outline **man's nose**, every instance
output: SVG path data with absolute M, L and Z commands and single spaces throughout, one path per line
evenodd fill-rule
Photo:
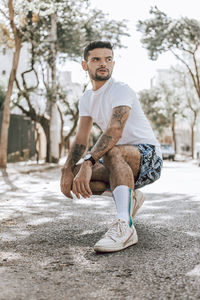
M 106 66 L 106 60 L 103 60 L 103 58 L 100 62 L 101 67 L 102 66 Z

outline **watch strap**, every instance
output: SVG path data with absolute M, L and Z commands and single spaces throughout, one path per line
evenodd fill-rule
M 91 161 L 93 166 L 94 164 L 95 166 L 96 161 L 95 160 L 92 156 L 93 155 L 88 155 L 88 158 L 87 155 L 84 159 L 84 161 Z

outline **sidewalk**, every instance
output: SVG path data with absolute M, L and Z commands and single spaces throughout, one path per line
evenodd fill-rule
M 9 175 L 17 173 L 26 174 L 37 172 L 44 172 L 47 170 L 55 169 L 57 168 L 61 168 L 63 165 L 66 159 L 67 158 L 61 158 L 59 162 L 60 163 L 54 164 L 56 163 L 47 163 L 43 160 L 39 161 L 39 163 L 35 162 L 37 161 L 31 161 L 33 160 L 19 162 L 13 163 L 9 163 L 8 162 L 6 171 Z
M 38 164 L 37 163 L 36 161 L 32 161 L 32 160 L 20 162 L 13 163 L 9 163 L 7 164 L 7 168 L 6 170 L 9 175 L 17 173 L 26 174 L 37 172 L 44 172 L 48 170 L 57 169 L 55 168 L 60 168 L 64 165 L 66 158 L 67 157 L 62 157 L 59 162 L 60 163 L 54 164 L 56 163 L 47 163 L 43 160 L 40 160 Z M 181 156 L 177 156 L 176 161 L 177 162 L 184 162 L 188 164 L 197 165 L 195 166 L 200 166 L 200 162 L 196 160 L 188 159 L 185 158 Z

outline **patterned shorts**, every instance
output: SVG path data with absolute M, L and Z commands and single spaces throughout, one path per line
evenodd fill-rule
M 133 146 L 137 147 L 140 152 L 141 156 L 140 167 L 140 171 L 138 176 L 135 181 L 135 189 L 137 189 L 145 186 L 146 185 L 153 183 L 155 181 L 160 178 L 162 166 L 163 164 L 162 158 L 156 154 L 156 148 L 154 145 L 146 144 L 139 144 L 135 145 L 135 143 Z M 99 161 L 100 163 L 104 164 L 102 157 Z M 109 185 L 108 188 L 109 190 Z
M 136 178 L 135 187 L 136 189 L 140 188 L 144 186 L 152 183 L 158 179 L 160 178 L 162 166 L 163 164 L 162 158 L 156 154 L 156 148 L 154 145 L 146 144 L 139 144 L 133 146 L 137 147 L 140 152 L 141 156 L 140 167 L 140 172 L 137 179 Z

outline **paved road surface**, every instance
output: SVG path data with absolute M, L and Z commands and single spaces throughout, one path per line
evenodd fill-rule
M 163 300 L 167 299 L 190 300 L 200 299 L 200 169 L 193 163 L 165 162 L 162 177 L 159 181 L 143 189 L 147 199 L 135 218 L 135 224 L 139 237 L 138 244 L 120 252 L 109 254 L 96 254 L 93 250 L 94 243 L 99 239 L 115 216 L 115 208 L 112 198 L 95 196 L 86 200 L 71 200 L 64 198 L 59 191 L 59 182 L 60 170 L 56 169 L 28 174 L 24 174 L 8 169 L 9 178 L 0 177 L 0 228 L 1 232 L 0 247 L 0 300 L 7 300 L 98 300 L 125 299 L 144 300 L 148 299 Z

